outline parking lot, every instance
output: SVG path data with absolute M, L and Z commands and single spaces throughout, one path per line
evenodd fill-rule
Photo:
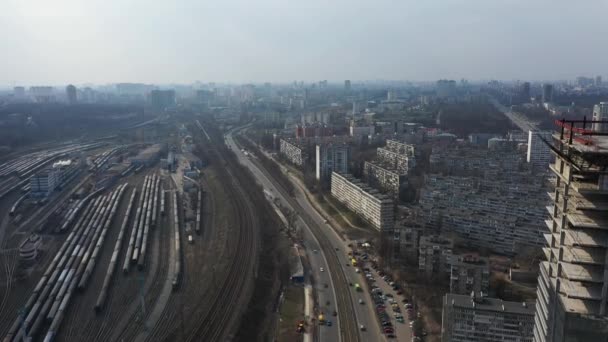
M 369 260 L 366 254 L 360 254 L 355 251 L 354 257 L 360 261 L 356 270 L 367 280 L 368 288 L 371 292 L 373 303 L 369 304 L 373 306 L 377 316 L 383 333 L 387 340 L 394 341 L 423 341 L 423 330 L 414 326 L 418 323 L 419 314 L 411 302 L 411 298 L 406 298 L 403 294 L 400 285 L 396 284 L 391 277 L 378 270 L 374 262 Z M 413 336 L 413 330 L 417 330 L 420 336 Z

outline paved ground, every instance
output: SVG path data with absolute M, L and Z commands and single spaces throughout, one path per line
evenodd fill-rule
M 335 309 L 334 302 L 333 287 L 331 283 L 331 278 L 327 273 L 327 262 L 316 241 L 308 229 L 303 229 L 303 237 L 309 253 L 313 275 L 318 280 L 316 286 L 321 306 L 327 312 L 331 312 Z M 350 266 L 350 261 L 347 255 L 349 241 L 345 241 L 330 227 L 326 224 L 324 218 L 315 210 L 299 187 L 295 187 L 295 197 L 298 203 L 314 221 L 317 225 L 326 227 L 326 236 L 339 251 L 340 262 L 347 278 L 353 284 L 358 283 L 363 284 L 364 278 L 355 272 L 354 267 Z M 365 303 L 371 303 L 371 296 L 367 293 L 357 292 L 351 287 L 350 295 L 354 304 L 357 321 L 357 325 L 364 325 L 367 331 L 359 333 L 362 341 L 385 341 L 384 337 L 381 332 L 372 306 L 358 303 L 361 297 Z M 283 200 L 271 181 L 267 179 L 265 175 L 260 172 L 256 165 L 237 148 L 231 136 L 227 136 L 227 143 L 235 152 L 242 163 L 246 165 L 254 174 L 258 180 L 267 190 L 271 190 L 275 196 L 281 200 L 282 205 L 289 207 L 288 203 Z M 339 341 L 336 327 L 321 326 L 320 331 L 320 340 L 325 341 Z M 299 219 L 299 223 L 305 227 L 305 223 Z M 324 272 L 319 271 L 323 266 Z M 329 299 L 330 304 L 326 305 Z M 328 287 L 324 288 L 326 283 Z M 337 319 L 333 317 L 329 319 Z

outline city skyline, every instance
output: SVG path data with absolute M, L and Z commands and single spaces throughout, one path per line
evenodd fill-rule
M 273 1 L 258 2 L 255 7 L 243 1 L 231 1 L 219 3 L 185 1 L 177 6 L 172 3 L 101 1 L 80 2 L 67 0 L 51 3 L 33 1 L 27 2 L 9 0 L 5 7 L 0 24 L 0 41 L 4 41 L 5 51 L 0 59 L 0 85 L 41 84 L 57 85 L 91 83 L 102 84 L 123 82 L 166 83 L 190 83 L 198 80 L 236 83 L 261 82 L 289 83 L 294 80 L 313 81 L 323 80 L 408 80 L 431 81 L 443 78 L 457 79 L 572 79 L 580 75 L 605 75 L 604 57 L 608 48 L 591 39 L 581 39 L 581 33 L 589 32 L 596 36 L 608 35 L 608 28 L 599 24 L 608 3 L 596 0 L 579 3 L 543 0 L 530 3 L 519 0 L 501 3 L 489 3 L 482 1 L 434 1 L 422 3 L 410 1 L 397 4 L 385 1 L 371 3 L 339 1 L 328 4 L 318 1 L 285 4 Z M 570 25 L 556 25 L 554 18 L 568 17 Z

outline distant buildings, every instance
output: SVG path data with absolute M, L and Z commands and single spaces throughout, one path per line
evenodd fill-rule
M 300 167 L 304 165 L 305 155 L 304 147 L 303 147 L 293 140 L 280 139 L 280 153 L 288 160 L 292 163 Z
M 163 110 L 168 107 L 175 105 L 175 90 L 152 90 L 150 93 L 150 101 L 153 108 L 157 110 Z
M 553 156 L 550 149 L 549 144 L 551 141 L 552 132 L 548 131 L 529 131 L 528 135 L 528 139 L 527 162 L 531 164 L 532 166 L 544 171 L 553 160 Z
M 550 217 L 546 222 L 549 231 L 545 235 L 547 245 L 543 249 L 547 261 L 541 262 L 538 280 L 534 338 L 534 342 L 606 341 L 608 333 L 608 177 L 605 171 L 608 167 L 608 137 L 604 135 L 594 135 L 587 131 L 570 131 L 571 124 L 576 129 L 581 128 L 582 124 L 565 121 L 564 126 L 564 134 L 557 136 L 554 142 L 556 147 L 556 162 L 550 166 L 556 176 L 555 189 L 551 191 L 554 204 L 547 207 Z M 604 127 L 605 123 L 599 123 L 595 128 Z M 597 132 L 605 135 L 607 131 Z
M 453 257 L 451 262 L 450 271 L 450 293 L 467 295 L 473 292 L 477 293 L 482 292 L 486 294 L 489 290 L 490 272 L 489 259 L 473 254 L 466 254 Z
M 454 80 L 438 80 L 436 86 L 437 84 L 437 97 L 442 98 L 452 97 L 456 95 L 456 81 Z
M 328 143 L 324 144 L 316 144 L 315 158 L 316 180 L 329 180 L 332 172 L 337 172 L 343 174 L 348 173 L 348 168 L 351 150 L 349 145 L 336 143 Z
M 66 94 L 67 100 L 69 104 L 75 104 L 77 101 L 77 91 L 76 87 L 70 84 L 66 88 Z
M 418 262 L 419 270 L 423 271 L 428 277 L 435 276 L 441 277 L 450 273 L 450 267 L 452 260 L 452 252 L 454 245 L 453 239 L 438 235 L 431 235 L 429 236 L 421 236 L 419 244 L 419 257 Z
M 469 342 L 473 341 L 496 342 L 512 341 L 517 342 L 532 342 L 534 323 L 534 303 L 509 302 L 493 298 L 486 298 L 479 294 L 469 295 L 445 294 L 443 301 L 442 324 L 442 342 Z
M 34 99 L 36 102 L 41 103 L 48 103 L 54 101 L 55 99 L 53 92 L 53 87 L 47 86 L 32 86 L 29 90 L 30 94 Z
M 350 92 L 351 90 L 351 81 L 349 80 L 345 80 L 344 83 L 344 89 L 346 92 Z
M 25 88 L 21 86 L 14 87 L 13 94 L 15 98 L 20 100 L 25 99 Z
M 377 229 L 381 231 L 392 229 L 394 224 L 394 203 L 389 197 L 380 193 L 376 190 L 369 187 L 360 181 L 348 174 L 339 174 L 334 171 L 331 175 L 331 192 L 333 196 L 351 210 L 369 222 Z
M 361 138 L 365 137 L 372 136 L 375 134 L 375 129 L 374 125 L 367 124 L 361 123 L 357 123 L 353 121 L 351 121 L 349 128 L 349 135 L 352 137 Z
M 545 103 L 549 103 L 553 102 L 553 90 L 554 92 L 553 85 L 551 84 L 543 84 L 542 87 L 542 102 Z

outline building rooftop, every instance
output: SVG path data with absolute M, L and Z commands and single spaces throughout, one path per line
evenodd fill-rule
M 477 295 L 472 296 L 470 295 L 461 295 L 449 293 L 445 295 L 445 300 L 444 305 L 452 305 L 450 306 L 474 310 L 489 311 L 508 313 L 517 314 L 534 315 L 535 311 L 535 303 L 519 302 L 510 302 L 495 298 L 490 298 Z

